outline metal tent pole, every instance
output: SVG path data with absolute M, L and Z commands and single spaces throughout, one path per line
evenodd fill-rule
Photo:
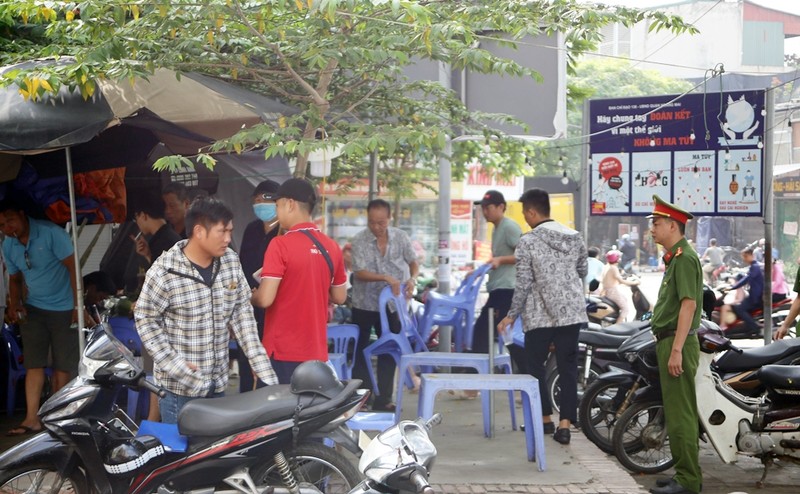
M 73 258 L 74 256 L 76 283 L 76 293 L 78 321 L 79 345 L 80 354 L 82 356 L 85 344 L 83 329 L 85 327 L 83 285 L 81 271 L 80 258 L 78 250 L 76 205 L 74 180 L 71 153 L 70 147 L 66 147 L 65 151 L 70 207 L 70 212 L 72 228 Z

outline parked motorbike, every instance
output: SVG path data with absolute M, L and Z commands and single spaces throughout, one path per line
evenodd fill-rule
M 579 331 L 578 382 L 578 402 L 580 402 L 587 387 L 600 375 L 609 370 L 613 365 L 624 366 L 625 362 L 619 358 L 618 351 L 619 347 L 631 336 L 650 327 L 650 321 L 636 321 L 627 323 L 621 323 L 606 327 L 590 323 L 587 329 Z M 551 352 L 546 363 L 546 390 L 549 394 L 554 411 L 560 411 L 560 375 L 554 353 Z
M 151 493 L 284 493 L 350 491 L 362 480 L 360 474 L 348 459 L 334 449 L 323 445 L 320 438 L 339 435 L 353 437 L 344 424 L 368 399 L 368 391 L 358 389 L 360 381 L 339 382 L 328 365 L 315 361 L 302 364 L 294 373 L 291 385 L 277 385 L 234 396 L 191 401 L 182 409 L 178 425 L 154 424 L 154 433 L 138 434 L 136 425 L 114 404 L 119 393 L 128 386 L 163 394 L 163 389 L 148 382 L 127 347 L 113 336 L 110 330 L 101 324 L 92 331 L 81 359 L 78 376 L 44 403 L 38 413 L 46 430 L 0 455 L 0 492 Z
M 579 405 L 579 420 L 584 435 L 605 452 L 614 453 L 612 439 L 614 425 L 630 404 L 635 401 L 661 399 L 655 350 L 655 342 L 651 332 L 647 330 L 623 343 L 618 350 L 619 359 L 628 363 L 628 367 L 610 363 L 610 371 L 596 378 L 585 391 Z M 766 390 L 757 376 L 758 371 L 763 365 L 774 364 L 794 365 L 800 363 L 800 340 L 784 339 L 765 346 L 747 349 L 740 352 L 726 352 L 713 362 L 712 367 L 724 382 L 738 392 L 748 397 L 758 397 Z M 716 324 L 703 320 L 702 325 L 705 331 L 718 331 Z
M 437 454 L 436 448 L 430 439 L 429 433 L 432 427 L 441 422 L 441 415 L 437 413 L 428 422 L 421 418 L 416 421 L 402 421 L 376 436 L 365 450 L 359 462 L 359 469 L 367 478 L 348 494 L 394 494 L 411 492 L 421 494 L 433 494 L 433 490 L 428 483 L 428 476 Z
M 658 381 L 658 370 L 655 352 L 655 339 L 649 326 L 634 335 L 627 338 L 617 349 L 620 364 L 610 364 L 608 370 L 595 378 L 585 390 L 579 402 L 578 417 L 581 429 L 586 437 L 606 453 L 613 453 L 612 434 L 619 415 L 629 406 L 636 392 L 642 388 L 649 389 L 650 383 Z M 660 389 L 655 390 L 660 393 Z
M 725 463 L 735 463 L 738 453 L 759 458 L 766 467 L 758 485 L 763 486 L 770 467 L 776 458 L 800 462 L 800 368 L 795 365 L 766 365 L 757 371 L 757 377 L 766 392 L 762 395 L 755 397 L 741 393 L 724 381 L 712 363 L 715 356 L 724 351 L 744 353 L 719 331 L 702 331 L 698 334 L 701 350 L 700 361 L 695 381 L 701 432 Z M 635 401 L 620 417 L 614 428 L 613 440 L 615 455 L 625 467 L 635 472 L 654 473 L 665 470 L 673 464 L 664 420 L 663 405 L 660 399 Z

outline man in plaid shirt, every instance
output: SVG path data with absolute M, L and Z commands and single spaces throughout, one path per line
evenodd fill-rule
M 259 339 L 250 299 L 250 289 L 236 253 L 230 248 L 233 213 L 221 202 L 210 197 L 194 200 L 186 214 L 186 230 L 190 236 L 176 244 L 158 258 L 147 272 L 142 290 L 135 307 L 136 326 L 145 347 L 154 360 L 156 382 L 169 392 L 159 403 L 162 421 L 176 424 L 179 411 L 187 402 L 197 398 L 222 396 L 227 385 L 229 357 L 228 346 L 231 331 L 249 360 L 256 375 L 266 384 L 277 384 L 277 379 Z

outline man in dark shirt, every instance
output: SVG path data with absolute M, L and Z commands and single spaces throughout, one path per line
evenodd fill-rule
M 253 193 L 252 198 L 253 211 L 257 219 L 254 220 L 247 225 L 242 238 L 242 244 L 239 250 L 239 258 L 251 289 L 258 288 L 260 279 L 253 278 L 253 273 L 262 269 L 264 261 L 264 255 L 271 240 L 276 237 L 279 230 L 275 199 L 279 184 L 272 180 L 265 180 L 258 184 Z M 248 358 L 240 351 L 237 356 L 240 376 L 239 384 L 240 392 L 252 390 L 254 386 L 254 381 Z M 254 314 L 258 328 L 259 340 L 263 339 L 265 309 L 254 307 Z
M 168 250 L 182 238 L 167 222 L 164 213 L 164 203 L 157 197 L 149 197 L 133 208 L 133 219 L 142 234 L 130 237 L 136 244 L 135 249 L 136 253 L 144 258 L 148 268 L 164 251 Z
M 140 231 L 139 235 L 129 237 L 135 242 L 135 252 L 140 258 L 140 264 L 146 272 L 158 257 L 181 240 L 181 236 L 168 224 L 165 218 L 165 205 L 161 197 L 146 193 L 141 199 L 140 204 L 131 206 L 132 217 Z M 148 420 L 157 421 L 159 417 L 158 402 L 154 394 L 150 396 Z M 144 351 L 143 359 L 145 370 L 150 374 L 153 369 L 153 362 L 151 356 Z
M 175 231 L 179 234 L 181 239 L 187 238 L 187 233 L 185 229 L 185 219 L 186 213 L 191 201 L 191 195 L 198 197 L 197 190 L 190 194 L 189 190 L 184 184 L 177 182 L 171 182 L 163 188 L 162 193 L 164 208 L 164 214 L 166 219 Z
M 732 291 L 748 284 L 748 296 L 740 303 L 730 307 L 735 313 L 740 320 L 744 321 L 748 329 L 753 332 L 757 332 L 761 330 L 751 314 L 751 312 L 756 310 L 762 306 L 762 298 L 764 290 L 764 275 L 760 264 L 755 258 L 753 249 L 747 248 L 740 253 L 745 264 L 750 266 L 749 270 L 747 275 L 732 286 Z M 727 306 L 724 306 L 721 315 L 721 320 L 724 321 L 724 314 Z

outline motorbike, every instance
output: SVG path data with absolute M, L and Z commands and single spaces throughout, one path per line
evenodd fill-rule
M 613 366 L 624 366 L 625 362 L 618 356 L 618 349 L 629 337 L 650 327 L 650 321 L 635 321 L 627 323 L 621 323 L 605 327 L 590 322 L 587 328 L 580 330 L 578 340 L 578 402 L 580 402 L 587 387 L 600 375 L 609 370 Z M 551 352 L 545 365 L 546 369 L 546 392 L 549 393 L 552 406 L 556 412 L 560 411 L 560 378 L 555 355 Z
M 619 306 L 613 301 L 607 297 L 595 295 L 589 295 L 587 298 L 587 314 L 591 323 L 595 323 L 604 326 L 611 326 L 617 324 L 620 312 Z M 648 319 L 652 316 L 652 306 L 647 298 L 637 285 L 630 286 L 632 300 L 636 311 L 634 318 L 637 322 Z
M 738 453 L 760 459 L 764 465 L 764 472 L 757 484 L 763 486 L 770 467 L 776 459 L 800 462 L 800 366 L 775 364 L 765 365 L 755 372 L 764 392 L 756 397 L 743 394 L 723 379 L 718 368 L 712 363 L 715 356 L 724 351 L 744 354 L 721 331 L 710 330 L 698 332 L 701 350 L 699 366 L 695 381 L 699 416 L 699 432 L 712 445 L 722 461 L 726 463 L 736 462 Z M 665 470 L 673 464 L 664 419 L 662 400 L 643 399 L 634 403 L 620 415 L 613 434 L 614 451 L 621 464 L 635 472 L 656 473 Z
M 763 336 L 761 328 L 764 323 L 763 309 L 759 308 L 750 312 L 760 329 L 755 329 L 749 328 L 745 322 L 740 319 L 731 311 L 731 319 L 724 330 L 726 337 L 733 339 L 758 339 Z M 778 327 L 783 321 L 788 314 L 791 307 L 792 300 L 789 298 L 772 302 L 772 310 L 771 321 L 772 327 Z M 723 285 L 713 289 L 716 299 L 711 317 L 713 321 L 719 324 L 720 322 L 721 307 L 725 304 L 725 298 L 730 289 L 730 285 Z
M 625 410 L 635 401 L 661 399 L 657 363 L 655 355 L 655 340 L 648 329 L 624 342 L 617 351 L 619 360 L 627 362 L 627 366 L 611 364 L 609 371 L 597 377 L 586 389 L 579 404 L 579 421 L 584 435 L 605 452 L 614 454 L 612 439 L 614 427 Z M 758 397 L 766 390 L 756 374 L 762 366 L 771 364 L 794 365 L 800 364 L 800 339 L 783 339 L 765 346 L 747 349 L 740 352 L 725 352 L 710 365 L 725 383 L 741 394 L 751 397 Z M 719 326 L 703 319 L 702 325 L 703 331 L 717 331 Z
M 389 494 L 414 492 L 420 494 L 433 494 L 433 490 L 428 483 L 428 476 L 437 454 L 436 449 L 429 436 L 431 428 L 441 422 L 441 415 L 437 413 L 428 422 L 421 418 L 416 421 L 402 421 L 376 436 L 366 448 L 359 462 L 359 469 L 367 478 L 348 494 Z
M 327 364 L 315 361 L 305 362 L 294 372 L 291 385 L 277 385 L 237 395 L 191 401 L 182 410 L 177 424 L 147 424 L 140 429 L 114 402 L 126 386 L 164 394 L 164 390 L 148 381 L 128 348 L 113 336 L 110 329 L 101 324 L 92 329 L 79 365 L 79 375 L 45 402 L 38 412 L 45 430 L 0 455 L 0 492 L 151 493 L 282 493 L 350 491 L 361 481 L 362 477 L 351 462 L 335 449 L 323 445 L 323 438 L 337 437 L 357 441 L 345 424 L 366 402 L 370 392 L 358 389 L 361 381 L 340 382 Z

